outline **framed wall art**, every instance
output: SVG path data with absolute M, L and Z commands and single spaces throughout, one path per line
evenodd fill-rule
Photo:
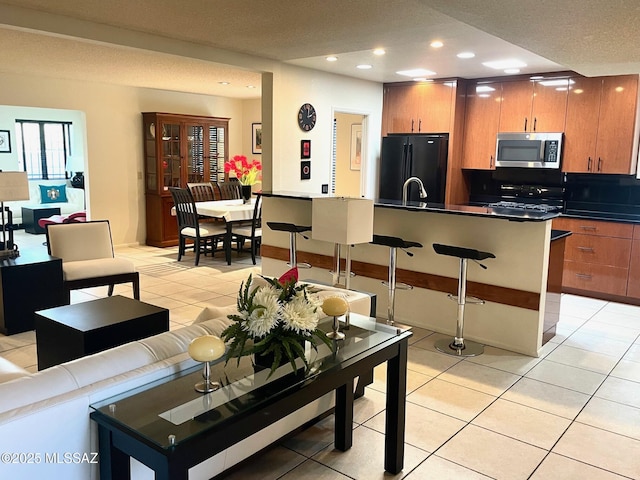
M 301 140 L 301 159 L 310 159 L 311 157 L 311 140 Z
M 252 154 L 262 154 L 262 123 L 252 123 Z
M 361 170 L 362 137 L 362 124 L 351 124 L 351 139 L 350 162 L 350 170 Z
M 11 149 L 10 132 L 9 130 L 0 130 L 0 153 L 11 153 Z
M 307 160 L 301 162 L 301 169 L 300 176 L 301 180 L 309 180 L 311 177 L 311 162 Z

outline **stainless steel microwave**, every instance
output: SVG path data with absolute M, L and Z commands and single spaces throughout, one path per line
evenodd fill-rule
M 495 166 L 500 167 L 540 168 L 555 169 L 560 168 L 563 133 L 535 133 L 499 133 L 497 136 L 496 157 Z

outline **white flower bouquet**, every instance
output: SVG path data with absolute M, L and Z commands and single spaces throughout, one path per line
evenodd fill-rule
M 237 301 L 238 314 L 227 315 L 234 322 L 222 332 L 221 337 L 228 345 L 226 357 L 227 362 L 231 359 L 254 354 L 256 357 L 272 358 L 270 376 L 281 364 L 289 362 L 296 371 L 295 360 L 300 357 L 308 369 L 309 365 L 305 353 L 305 340 L 316 350 L 320 341 L 331 347 L 332 344 L 323 331 L 317 328 L 318 322 L 323 314 L 320 301 L 317 296 L 309 292 L 306 284 L 297 284 L 297 269 L 293 268 L 278 279 L 262 277 L 268 284 L 252 288 L 252 275 L 241 284 Z

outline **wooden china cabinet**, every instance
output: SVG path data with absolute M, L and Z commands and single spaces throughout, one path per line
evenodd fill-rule
M 198 183 L 222 180 L 224 176 L 224 162 L 228 157 L 228 128 L 229 118 L 207 117 L 151 112 L 144 112 L 143 117 L 143 127 L 144 149 L 147 244 L 160 247 L 174 246 L 178 243 L 177 220 L 170 212 L 174 204 L 168 187 L 185 187 L 188 182 Z

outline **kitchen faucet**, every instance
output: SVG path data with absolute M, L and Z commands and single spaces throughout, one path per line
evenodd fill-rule
M 415 182 L 418 183 L 420 190 L 420 198 L 427 198 L 427 193 L 422 182 L 420 178 L 416 177 L 409 177 L 404 183 L 403 188 L 403 192 L 402 201 L 403 207 L 407 202 L 407 197 L 408 187 L 411 182 Z

